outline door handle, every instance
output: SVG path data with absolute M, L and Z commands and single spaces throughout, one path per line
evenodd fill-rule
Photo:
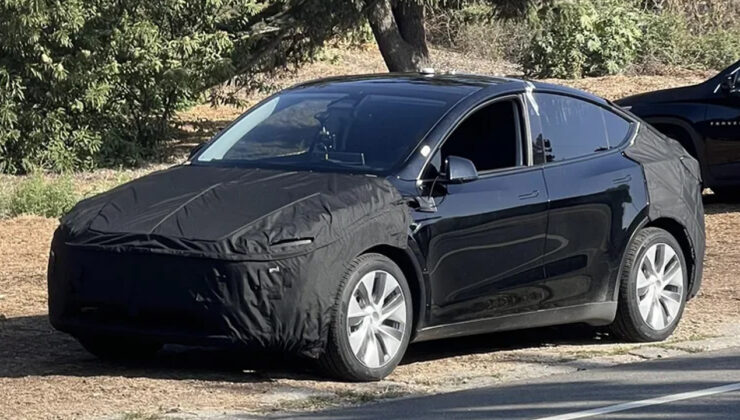
M 518 197 L 522 200 L 531 199 L 535 198 L 539 196 L 539 191 L 537 190 L 533 190 L 532 192 L 524 194 L 519 195 Z
M 622 184 L 630 182 L 632 179 L 631 174 L 630 176 L 629 174 L 622 177 L 620 177 L 613 179 L 613 183 L 616 184 Z

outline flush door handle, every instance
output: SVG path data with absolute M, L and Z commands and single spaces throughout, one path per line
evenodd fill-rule
M 524 200 L 536 198 L 539 196 L 539 190 L 534 190 L 529 193 L 523 194 L 522 194 L 518 196 L 520 200 Z

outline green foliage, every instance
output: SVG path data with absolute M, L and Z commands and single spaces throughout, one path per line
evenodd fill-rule
M 439 3 L 434 7 L 429 9 L 426 25 L 429 41 L 436 45 L 456 50 L 472 56 L 476 56 L 494 60 L 502 60 L 517 61 L 522 51 L 522 47 L 527 41 L 527 27 L 521 20 L 512 18 L 503 18 L 500 8 L 493 6 L 489 1 L 479 0 Z M 511 12 L 514 7 L 512 2 L 503 5 Z
M 12 190 L 8 188 L 4 188 L 0 184 L 0 220 L 6 218 L 10 216 L 10 198 Z
M 99 165 L 133 165 L 155 154 L 169 135 L 171 119 L 177 111 L 201 99 L 205 90 L 239 75 L 236 83 L 250 88 L 259 83 L 258 76 L 289 63 L 299 63 L 311 58 L 326 39 L 357 26 L 361 16 L 358 1 L 334 0 L 82 0 L 2 0 L 0 4 L 0 163 L 0 173 L 24 173 L 37 169 L 60 171 L 84 170 Z
M 682 15 L 675 13 L 646 13 L 642 28 L 644 34 L 639 53 L 640 65 L 650 70 L 663 66 L 669 67 L 684 64 L 687 57 L 684 56 L 685 46 L 691 39 L 686 20 Z
M 0 3 L 0 102 L 0 172 L 23 173 L 38 168 L 66 171 L 91 168 L 101 162 L 110 163 L 122 160 L 131 164 L 166 137 L 169 120 L 177 110 L 196 99 L 205 88 L 228 77 L 232 68 L 230 57 L 234 47 L 226 32 L 219 29 L 224 8 L 236 11 L 255 6 L 253 0 L 199 0 L 184 2 L 177 0 L 144 1 L 140 0 L 73 0 L 62 2 L 47 0 L 6 0 Z
M 712 27 L 706 25 L 696 26 L 687 16 L 677 13 L 664 13 L 648 13 L 644 14 L 643 31 L 644 35 L 640 50 L 637 64 L 640 70 L 651 72 L 659 71 L 663 68 L 672 68 L 677 67 L 711 69 L 720 70 L 740 59 L 740 25 L 716 26 Z
M 48 217 L 60 217 L 74 206 L 78 199 L 71 179 L 67 177 L 59 177 L 51 179 L 45 179 L 41 174 L 33 174 L 15 187 L 7 197 L 6 214 L 11 217 L 26 214 L 30 214 Z
M 576 78 L 586 76 L 597 76 L 617 73 L 627 68 L 636 58 L 642 36 L 640 28 L 640 11 L 632 3 L 619 0 L 563 0 L 541 5 L 532 9 L 527 17 L 532 33 L 531 41 L 522 57 L 522 65 L 529 76 L 545 77 Z
M 529 12 L 528 23 L 532 31 L 532 37 L 520 62 L 529 76 L 576 78 L 586 76 L 599 76 L 629 71 L 654 73 L 677 67 L 689 68 L 722 69 L 740 58 L 740 24 L 712 25 L 694 16 L 673 9 L 640 8 L 641 2 L 613 0 L 557 0 L 543 3 Z
M 740 26 L 725 28 L 719 27 L 699 35 L 694 41 L 687 44 L 687 55 L 694 60 L 688 62 L 694 62 L 705 68 L 716 69 L 722 69 L 735 62 L 740 58 Z

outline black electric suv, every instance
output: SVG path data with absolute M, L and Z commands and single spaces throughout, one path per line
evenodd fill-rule
M 410 342 L 504 330 L 580 322 L 606 327 L 628 341 L 664 340 L 676 328 L 686 303 L 700 287 L 705 239 L 699 165 L 677 142 L 670 140 L 629 113 L 587 93 L 563 87 L 511 79 L 458 75 L 401 74 L 346 77 L 311 82 L 282 91 L 255 106 L 191 156 L 187 163 L 146 176 L 79 203 L 62 220 L 52 242 L 48 273 L 50 320 L 55 327 L 76 337 L 89 351 L 102 357 L 131 357 L 154 353 L 165 343 L 232 345 L 297 354 L 317 360 L 327 373 L 348 380 L 378 380 L 392 372 Z
M 651 92 L 633 96 L 616 101 L 618 105 L 626 108 L 652 125 L 665 135 L 678 141 L 700 162 L 705 185 L 721 195 L 732 196 L 740 196 L 740 60 L 712 78 L 698 85 Z

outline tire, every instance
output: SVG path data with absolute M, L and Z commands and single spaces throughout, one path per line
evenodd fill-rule
M 152 358 L 164 345 L 158 342 L 124 337 L 87 335 L 76 337 L 82 346 L 89 352 L 102 360 L 123 362 L 126 361 L 140 361 Z
M 401 360 L 408 346 L 413 320 L 411 294 L 407 281 L 400 268 L 388 258 L 379 254 L 370 253 L 361 256 L 352 261 L 340 282 L 334 307 L 327 348 L 319 360 L 320 367 L 324 374 L 341 380 L 354 381 L 378 381 L 390 374 Z M 388 289 L 381 294 L 380 280 Z M 370 298 L 375 303 L 368 303 Z
M 650 227 L 642 230 L 633 238 L 623 258 L 621 273 L 617 315 L 611 327 L 613 333 L 624 340 L 638 342 L 663 341 L 671 335 L 679 323 L 685 307 L 688 287 L 688 269 L 682 249 L 676 239 L 665 230 Z M 659 268 L 650 274 L 650 269 L 653 265 Z M 651 255 L 655 262 L 650 264 Z M 675 269 L 680 269 L 680 273 L 674 272 Z M 650 263 L 645 265 L 646 260 Z

